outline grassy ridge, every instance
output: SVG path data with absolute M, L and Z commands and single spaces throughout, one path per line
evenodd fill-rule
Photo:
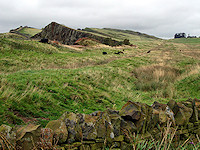
M 31 37 L 38 33 L 42 31 L 42 30 L 34 28 L 29 28 L 31 27 L 27 28 L 23 28 L 22 30 L 18 31 L 23 34 L 29 35 Z
M 172 98 L 178 101 L 191 97 L 200 98 L 199 82 L 200 84 L 199 68 L 200 60 L 195 56 L 199 56 L 198 41 L 195 45 L 190 42 L 179 43 L 171 41 L 154 40 L 150 41 L 137 41 L 132 44 L 137 44 L 138 48 L 126 47 L 117 48 L 105 47 L 88 47 L 81 49 L 72 49 L 61 46 L 55 46 L 47 44 L 43 44 L 36 41 L 26 40 L 17 35 L 9 34 L 0 35 L 0 90 L 0 123 L 19 124 L 30 121 L 40 122 L 44 125 L 49 120 L 56 119 L 65 111 L 70 111 L 84 113 L 90 113 L 96 110 L 104 110 L 108 108 L 120 109 L 128 100 L 144 102 L 151 105 L 154 101 L 166 102 Z M 116 55 L 115 52 L 124 50 L 124 55 Z M 109 53 L 107 55 L 102 55 L 103 50 Z M 146 50 L 151 50 L 151 53 L 147 54 Z M 196 39 L 187 39 L 191 41 Z
M 126 38 L 130 39 L 130 41 L 149 41 L 158 40 L 159 38 L 142 33 L 132 31 L 128 30 L 113 29 L 109 28 L 105 28 L 101 29 L 97 28 L 85 28 L 84 31 L 90 32 L 94 34 L 106 37 L 110 37 L 115 39 L 118 40 L 122 40 Z
M 123 41 L 125 39 L 129 39 L 130 43 L 137 46 L 141 49 L 150 49 L 156 46 L 160 43 L 162 42 L 162 40 L 153 36 L 152 36 L 145 34 L 128 30 L 113 29 L 107 28 L 100 29 L 98 28 L 87 28 L 83 30 L 86 31 L 96 35 L 105 37 L 109 37 L 115 40 L 119 41 Z

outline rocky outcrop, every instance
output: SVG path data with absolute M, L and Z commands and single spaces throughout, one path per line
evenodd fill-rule
M 23 149 L 27 149 L 26 147 L 32 148 L 53 149 L 81 149 L 95 150 L 105 149 L 105 147 L 109 147 L 121 149 L 131 149 L 131 138 L 134 134 L 145 139 L 152 138 L 159 140 L 163 137 L 163 131 L 166 131 L 166 127 L 171 123 L 170 130 L 177 129 L 175 134 L 176 140 L 185 140 L 189 137 L 191 138 L 197 135 L 200 136 L 200 100 L 196 99 L 191 99 L 181 102 L 177 102 L 172 100 L 167 103 L 169 104 L 163 104 L 156 102 L 151 106 L 143 103 L 129 101 L 124 105 L 120 111 L 108 109 L 102 112 L 98 111 L 91 114 L 78 114 L 71 112 L 65 112 L 58 120 L 50 121 L 45 128 L 42 128 L 38 125 L 30 125 L 12 128 L 3 124 L 0 128 L 1 137 L 5 137 L 14 146 Z M 0 139 L 3 145 L 0 146 L 6 146 L 4 139 Z
M 106 38 L 89 33 L 79 30 L 72 29 L 63 25 L 59 24 L 55 22 L 52 22 L 43 29 L 42 32 L 39 33 L 33 36 L 32 38 L 39 39 L 45 38 L 50 40 L 54 40 L 59 42 L 63 44 L 69 45 L 73 45 L 76 41 L 82 38 L 86 38 L 85 37 L 97 40 L 102 43 L 104 43 L 105 40 L 107 40 Z M 118 43 L 118 41 L 112 40 L 113 43 Z

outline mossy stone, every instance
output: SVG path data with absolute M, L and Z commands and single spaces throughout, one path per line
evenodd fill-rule
M 68 132 L 66 126 L 64 122 L 60 120 L 52 120 L 54 121 L 50 121 L 46 126 L 46 128 L 49 128 L 53 130 L 54 132 L 54 134 L 58 140 L 58 141 L 60 144 L 65 142 L 67 140 L 68 136 Z

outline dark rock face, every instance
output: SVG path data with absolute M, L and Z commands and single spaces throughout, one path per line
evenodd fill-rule
M 78 39 L 87 37 L 93 39 L 97 40 L 102 43 L 104 42 L 106 38 L 98 36 L 82 31 L 69 28 L 59 24 L 55 22 L 52 22 L 43 29 L 42 32 L 39 33 L 32 37 L 33 38 L 40 39 L 45 38 L 51 40 L 59 41 L 60 43 L 69 45 L 73 45 Z M 112 42 L 118 42 L 116 41 L 112 40 L 114 41 Z

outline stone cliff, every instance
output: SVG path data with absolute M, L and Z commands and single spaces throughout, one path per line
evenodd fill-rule
M 55 22 L 52 22 L 43 29 L 42 32 L 41 32 L 37 34 L 32 37 L 33 38 L 39 39 L 44 38 L 51 40 L 59 41 L 60 43 L 68 45 L 73 45 L 77 40 L 81 38 L 85 38 L 85 37 L 97 40 L 103 44 L 106 39 L 106 38 L 99 36 L 97 36 L 93 34 L 78 30 L 72 29 L 63 25 L 59 24 Z M 112 40 L 114 43 L 118 43 L 118 41 Z

